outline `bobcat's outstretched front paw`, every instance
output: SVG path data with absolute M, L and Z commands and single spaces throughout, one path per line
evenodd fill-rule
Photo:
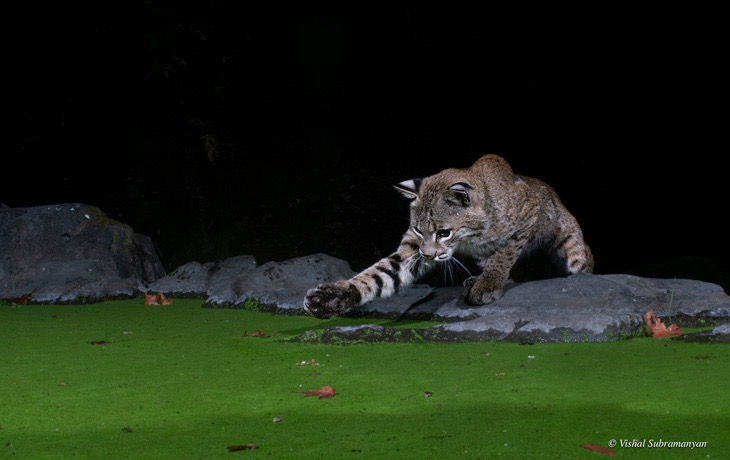
M 327 284 L 321 284 L 309 290 L 305 297 L 303 306 L 305 311 L 319 318 L 328 318 L 342 314 L 348 310 L 359 305 L 361 298 L 360 293 L 352 283 L 345 281 Z
M 503 296 L 504 292 L 503 288 L 487 281 L 485 281 L 479 277 L 471 277 L 464 281 L 464 285 L 469 288 L 464 301 L 469 305 L 474 306 L 485 305 L 494 302 Z

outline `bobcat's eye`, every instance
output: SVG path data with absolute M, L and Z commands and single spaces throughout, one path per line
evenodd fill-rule
M 437 238 L 448 238 L 450 237 L 452 233 L 451 230 L 447 229 L 440 229 L 436 231 L 436 234 Z

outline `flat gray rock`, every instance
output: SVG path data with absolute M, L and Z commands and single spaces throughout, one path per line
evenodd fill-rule
M 719 286 L 699 281 L 678 279 L 652 279 L 620 275 L 580 275 L 510 285 L 502 298 L 491 304 L 477 307 L 466 305 L 463 299 L 465 287 L 434 288 L 423 285 L 416 285 L 403 289 L 392 297 L 377 300 L 350 312 L 348 316 L 430 320 L 443 322 L 419 333 L 419 337 L 431 340 L 458 341 L 480 341 L 493 340 L 521 342 L 610 341 L 645 335 L 643 314 L 651 310 L 660 318 L 669 318 L 719 321 L 730 319 L 730 299 Z M 234 272 L 226 276 L 224 286 L 218 287 L 212 281 L 207 287 L 208 294 L 218 288 L 221 294 L 209 295 L 205 307 L 243 308 L 253 299 L 254 305 L 267 306 L 269 311 L 287 314 L 302 314 L 302 302 L 306 291 L 317 284 L 349 278 L 354 275 L 347 262 L 320 254 L 279 262 L 270 262 L 250 270 Z M 355 328 L 331 328 L 324 334 L 336 340 L 402 340 L 405 333 L 396 329 L 371 326 L 359 326 Z M 320 335 L 315 340 L 325 340 Z
M 577 275 L 568 277 L 514 284 L 509 287 L 502 298 L 488 305 L 475 307 L 466 305 L 463 299 L 465 288 L 457 287 L 432 289 L 428 294 L 413 302 L 412 294 L 407 292 L 366 305 L 353 314 L 377 317 L 393 317 L 394 313 L 403 318 L 421 319 L 428 318 L 446 323 L 433 327 L 422 335 L 434 340 L 460 341 L 467 340 L 494 340 L 520 342 L 611 341 L 644 335 L 644 314 L 651 310 L 660 318 L 688 319 L 718 321 L 730 318 L 730 299 L 718 285 L 693 280 L 651 279 L 627 275 Z M 360 340 L 363 333 L 371 337 L 377 330 L 359 329 L 347 331 L 333 331 L 341 341 L 346 334 L 353 340 Z M 389 333 L 383 333 L 383 339 L 387 340 Z

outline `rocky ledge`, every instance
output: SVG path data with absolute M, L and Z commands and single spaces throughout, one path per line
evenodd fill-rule
M 658 317 L 686 326 L 721 323 L 730 320 L 730 298 L 719 286 L 701 281 L 677 279 L 654 279 L 617 274 L 613 275 L 580 275 L 510 285 L 501 299 L 486 306 L 473 307 L 464 304 L 464 287 L 433 288 L 426 285 L 415 285 L 402 290 L 392 297 L 375 301 L 350 312 L 348 316 L 380 318 L 429 320 L 440 323 L 417 333 L 421 339 L 444 341 L 488 341 L 493 340 L 519 342 L 610 341 L 644 335 L 644 313 L 654 311 Z M 346 262 L 323 254 L 319 254 L 280 262 L 270 262 L 256 267 L 253 258 L 244 256 L 213 264 L 190 263 L 150 285 L 150 289 L 171 296 L 191 296 L 190 286 L 197 286 L 197 294 L 206 298 L 205 308 L 254 308 L 281 314 L 303 314 L 301 307 L 306 290 L 318 284 L 351 277 L 354 273 Z M 368 326 L 329 328 L 315 336 L 305 335 L 302 340 L 338 341 L 407 340 L 410 331 L 372 325 Z M 718 329 L 720 335 L 729 333 Z
M 135 233 L 126 225 L 108 218 L 98 209 L 81 203 L 29 208 L 0 207 L 0 300 L 17 303 L 82 303 L 114 298 L 141 297 L 145 291 L 160 292 L 169 297 L 192 297 L 204 299 L 206 308 L 247 308 L 283 314 L 303 314 L 302 301 L 308 289 L 318 284 L 348 278 L 354 275 L 347 262 L 322 254 L 257 265 L 253 257 L 245 255 L 210 263 L 189 262 L 166 276 L 149 238 Z M 679 336 L 686 340 L 730 342 L 730 320 L 730 298 L 719 286 L 701 281 L 678 279 L 653 279 L 617 274 L 613 275 L 581 275 L 510 285 L 501 299 L 486 306 L 474 307 L 464 304 L 462 287 L 433 288 L 426 285 L 411 286 L 386 299 L 380 299 L 348 313 L 352 316 L 435 321 L 433 327 L 415 330 L 368 325 L 355 327 L 334 327 L 301 336 L 300 340 L 341 342 L 387 340 L 487 341 L 492 340 L 520 342 L 611 341 L 644 335 L 643 315 L 650 310 L 666 322 L 674 322 L 683 327 L 697 325 L 720 325 L 712 331 Z

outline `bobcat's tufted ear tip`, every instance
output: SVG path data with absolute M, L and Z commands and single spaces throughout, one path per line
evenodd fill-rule
M 404 181 L 398 184 L 394 185 L 394 188 L 404 196 L 410 199 L 414 199 L 418 197 L 418 193 L 423 179 L 412 179 L 410 180 Z

